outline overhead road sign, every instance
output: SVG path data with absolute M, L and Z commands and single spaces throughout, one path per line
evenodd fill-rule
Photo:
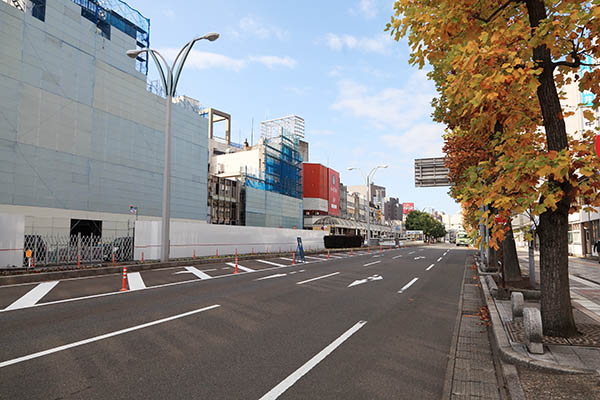
M 448 174 L 449 172 L 444 163 L 444 157 L 437 158 L 431 158 L 415 159 L 415 187 L 433 187 L 450 186 L 451 184 Z

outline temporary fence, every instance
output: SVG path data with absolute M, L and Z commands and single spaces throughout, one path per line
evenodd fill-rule
M 55 235 L 25 235 L 23 250 L 23 267 L 32 267 L 84 263 L 113 261 L 117 262 L 133 260 L 134 240 L 132 236 L 106 237 L 74 235 L 59 236 Z

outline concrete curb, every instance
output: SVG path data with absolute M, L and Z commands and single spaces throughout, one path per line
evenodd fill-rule
M 123 267 L 127 267 L 129 272 L 136 272 L 182 266 L 193 266 L 210 264 L 231 262 L 235 261 L 234 255 L 225 257 L 217 258 L 188 259 L 171 261 L 167 263 L 154 262 L 126 264 L 126 263 L 121 264 L 97 267 L 84 266 L 80 269 L 76 269 L 76 265 L 71 268 L 60 271 L 40 272 L 31 272 L 20 274 L 0 276 L 0 287 L 8 285 L 31 283 L 86 277 L 116 274 L 122 273 Z M 285 256 L 289 256 L 290 252 L 278 253 L 247 255 L 238 255 L 238 261 Z M 330 249 L 331 254 L 350 251 L 350 249 Z M 322 251 L 304 252 L 308 255 L 326 254 L 327 250 Z M 412 247 L 420 244 L 414 244 L 406 243 L 402 247 Z M 379 246 L 371 247 L 370 251 L 379 251 Z M 357 251 L 367 250 L 366 246 L 365 248 L 353 249 Z
M 442 398 L 443 400 L 447 400 L 451 399 L 452 393 L 452 383 L 456 359 L 456 351 L 462 318 L 462 311 L 464 292 L 465 279 L 470 259 L 468 256 L 463 270 L 463 274 L 459 298 L 458 309 L 449 355 L 444 382 Z
M 592 369 L 580 369 L 561 366 L 527 357 L 515 351 L 510 344 L 507 334 L 505 330 L 494 300 L 490 293 L 484 278 L 480 276 L 480 282 L 483 293 L 484 300 L 487 306 L 492 323 L 492 328 L 493 332 L 492 339 L 492 344 L 498 351 L 502 360 L 508 363 L 536 369 L 569 374 L 596 374 L 597 372 Z

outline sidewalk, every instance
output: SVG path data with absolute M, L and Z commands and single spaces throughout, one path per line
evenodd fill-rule
M 472 269 L 473 259 L 469 257 L 465 266 L 464 280 L 459 307 L 458 323 L 455 329 L 444 390 L 444 399 L 507 399 L 502 378 L 498 379 L 488 333 L 489 319 L 479 290 L 476 270 Z

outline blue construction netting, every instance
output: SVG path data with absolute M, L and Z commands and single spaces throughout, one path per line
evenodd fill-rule
M 110 34 L 106 27 L 112 26 L 135 39 L 138 47 L 142 48 L 146 48 L 150 46 L 150 20 L 121 0 L 71 0 L 76 4 L 82 7 L 82 16 L 93 22 L 100 28 L 104 35 L 110 38 Z M 136 60 L 136 66 L 139 71 L 147 75 L 148 71 L 148 59 L 144 52 Z

